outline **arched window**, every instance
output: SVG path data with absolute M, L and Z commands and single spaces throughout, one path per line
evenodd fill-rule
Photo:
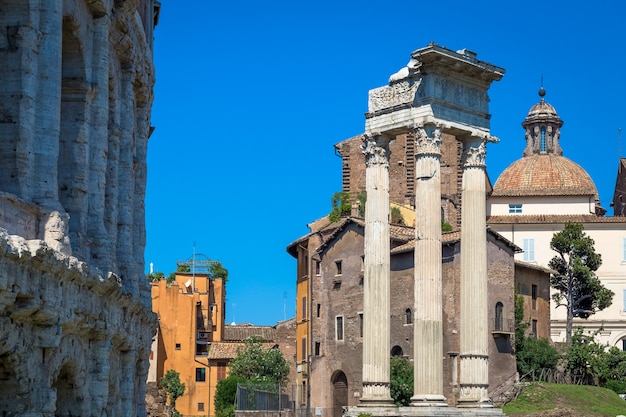
M 497 302 L 495 308 L 495 321 L 494 326 L 495 324 L 495 330 L 503 330 L 503 303 L 499 302 Z
M 545 127 L 541 127 L 540 130 L 540 152 L 544 153 L 545 151 L 546 153 L 546 129 Z
M 391 352 L 391 357 L 402 356 L 403 356 L 403 350 L 400 346 L 396 345 L 392 347 Z
M 405 323 L 407 324 L 411 324 L 413 323 L 412 318 L 412 312 L 410 308 L 407 308 L 405 311 Z

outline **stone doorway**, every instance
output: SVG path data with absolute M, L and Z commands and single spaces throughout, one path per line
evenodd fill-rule
M 56 406 L 55 417 L 69 417 L 82 415 L 79 407 L 80 403 L 78 392 L 79 385 L 76 379 L 77 368 L 72 362 L 64 364 L 61 369 L 58 376 L 51 387 L 56 390 Z
M 333 392 L 333 417 L 342 417 L 343 413 L 343 407 L 348 407 L 348 384 L 346 375 L 341 371 L 336 371 L 333 375 L 331 379 L 332 386 Z

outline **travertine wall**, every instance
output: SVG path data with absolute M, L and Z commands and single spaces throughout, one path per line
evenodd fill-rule
M 0 0 L 0 26 L 8 30 L 0 38 L 0 175 L 0 382 L 0 409 L 16 415 L 37 416 L 70 415 L 145 415 L 145 384 L 151 340 L 157 325 L 150 309 L 149 286 L 144 276 L 146 155 L 154 79 L 152 59 L 152 30 L 158 16 L 159 3 L 154 0 L 80 0 L 46 1 Z

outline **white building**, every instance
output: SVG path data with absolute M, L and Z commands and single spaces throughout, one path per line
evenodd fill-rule
M 574 319 L 574 329 L 581 326 L 590 332 L 602 328 L 598 341 L 626 350 L 626 217 L 604 217 L 606 210 L 600 207 L 596 186 L 586 171 L 576 163 L 563 156 L 559 141 L 561 127 L 563 123 L 553 107 L 544 100 L 545 91 L 542 87 L 539 92 L 540 101 L 532 107 L 522 125 L 526 131 L 526 146 L 522 158 L 512 163 L 498 178 L 489 197 L 487 211 L 488 223 L 492 228 L 523 249 L 523 253 L 516 254 L 516 259 L 545 267 L 556 254 L 549 246 L 554 233 L 562 230 L 567 222 L 582 222 L 586 234 L 594 239 L 596 252 L 602 254 L 602 264 L 597 273 L 603 284 L 615 293 L 612 306 L 586 319 Z M 564 342 L 566 313 L 565 307 L 556 308 L 551 302 L 551 337 L 554 342 Z

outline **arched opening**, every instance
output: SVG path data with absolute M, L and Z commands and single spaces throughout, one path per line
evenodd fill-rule
M 391 352 L 391 357 L 399 356 L 403 356 L 403 350 L 400 346 L 396 345 L 392 347 Z
M 343 413 L 343 407 L 348 406 L 348 383 L 346 375 L 341 371 L 336 371 L 331 378 L 332 387 L 333 407 L 333 417 L 342 417 Z
M 408 307 L 405 311 L 405 323 L 407 324 L 411 324 L 413 323 L 412 314 L 412 310 L 409 308 Z
M 19 415 L 21 409 L 20 404 L 16 401 L 19 384 L 16 375 L 16 371 L 14 368 L 14 364 L 9 355 L 5 356 L 0 356 L 0 392 L 3 392 L 0 396 L 0 410 L 8 412 L 6 415 Z
M 499 302 L 497 302 L 495 308 L 495 318 L 494 329 L 499 331 L 503 330 L 503 303 Z
M 79 387 L 76 381 L 76 375 L 77 371 L 75 363 L 69 362 L 63 365 L 57 377 L 52 386 L 56 391 L 56 404 L 55 417 L 69 417 L 82 415 L 80 405 L 78 391 Z

